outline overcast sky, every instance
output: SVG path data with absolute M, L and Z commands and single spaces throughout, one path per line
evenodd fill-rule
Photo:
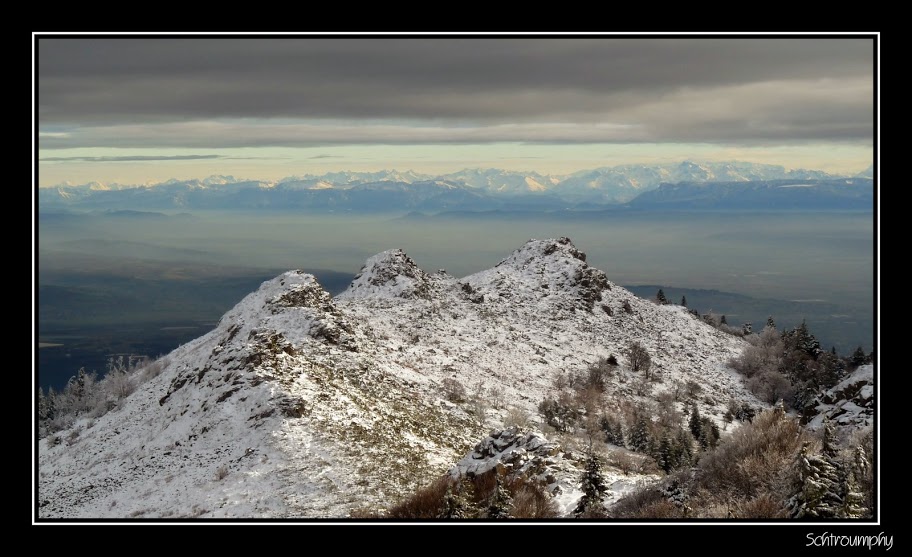
M 75 38 L 39 40 L 37 78 L 41 185 L 89 181 L 139 183 L 220 173 L 273 180 L 287 175 L 342 170 L 412 169 L 425 172 L 444 172 L 481 166 L 555 173 L 626 163 L 737 159 L 843 172 L 859 172 L 871 164 L 873 120 L 873 39 L 693 39 L 619 38 L 581 39 L 306 39 L 91 39 Z

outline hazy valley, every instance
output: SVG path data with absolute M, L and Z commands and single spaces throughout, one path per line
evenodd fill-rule
M 622 285 L 655 285 L 633 291 L 648 298 L 663 286 L 676 303 L 684 295 L 697 310 L 726 315 L 730 322 L 761 327 L 770 314 L 789 327 L 805 319 L 826 345 L 846 354 L 859 345 L 870 351 L 873 337 L 873 216 L 867 209 L 833 211 L 813 210 L 696 211 L 686 203 L 675 211 L 611 204 L 573 210 L 543 207 L 425 213 L 393 208 L 394 200 L 373 204 L 370 213 L 294 211 L 265 207 L 227 211 L 199 210 L 170 206 L 167 211 L 150 211 L 147 200 L 121 199 L 114 209 L 87 209 L 92 192 L 114 194 L 127 191 L 84 188 L 85 200 L 62 204 L 58 194 L 40 189 L 38 224 L 38 320 L 40 341 L 63 344 L 39 352 L 41 385 L 60 385 L 81 366 L 101 371 L 110 354 L 144 354 L 153 358 L 207 331 L 230 306 L 263 281 L 288 268 L 302 268 L 315 274 L 330 293 L 342 292 L 366 257 L 395 245 L 434 268 L 446 268 L 458 277 L 486 268 L 528 238 L 568 236 L 587 249 L 591 262 Z M 478 172 L 472 188 L 489 193 L 496 178 L 509 185 L 511 175 Z M 213 183 L 198 191 L 217 197 L 220 190 L 236 191 L 234 184 Z M 512 202 L 530 192 L 508 189 L 496 198 Z M 329 178 L 350 181 L 358 177 L 332 175 L 310 179 L 322 183 Z M 380 198 L 395 200 L 400 193 L 380 191 Z M 392 178 L 415 179 L 414 174 L 399 174 Z M 810 188 L 784 189 L 805 194 Z M 657 182 L 647 191 L 659 192 Z

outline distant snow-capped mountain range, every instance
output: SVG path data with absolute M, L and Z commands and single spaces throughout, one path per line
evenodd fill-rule
M 169 180 L 158 184 L 134 186 L 93 183 L 78 185 L 65 184 L 37 190 L 41 208 L 68 207 L 83 209 L 263 209 L 267 208 L 360 211 L 408 210 L 415 211 L 518 209 L 562 209 L 580 206 L 607 206 L 627 203 L 666 184 L 727 184 L 727 196 L 746 184 L 761 184 L 760 189 L 790 185 L 789 181 L 856 186 L 864 205 L 871 190 L 873 166 L 854 176 L 838 176 L 815 170 L 788 170 L 781 166 L 742 162 L 697 163 L 687 161 L 658 165 L 627 165 L 586 170 L 562 176 L 497 169 L 471 169 L 435 176 L 406 171 L 351 172 L 347 171 L 290 176 L 277 181 L 239 179 L 232 176 L 215 175 L 203 179 Z M 839 197 L 860 197 L 843 187 Z M 754 194 L 751 203 L 763 202 Z M 778 197 L 795 193 L 778 191 Z

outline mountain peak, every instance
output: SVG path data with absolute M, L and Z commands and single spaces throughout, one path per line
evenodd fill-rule
M 390 249 L 369 257 L 347 290 L 338 296 L 341 298 L 386 297 L 413 298 L 429 298 L 431 284 L 433 279 L 421 269 L 417 265 L 402 249 Z
M 271 338 L 279 335 L 288 346 L 290 351 L 295 351 L 303 345 L 316 342 L 327 343 L 349 350 L 355 350 L 351 327 L 336 307 L 330 294 L 323 289 L 314 276 L 299 270 L 291 270 L 264 282 L 257 290 L 246 297 L 222 317 L 216 330 L 223 333 L 228 341 L 236 337 L 253 341 L 265 335 Z
M 586 254 L 575 247 L 569 238 L 561 237 L 556 239 L 531 239 L 492 269 L 467 277 L 466 281 L 479 289 L 483 294 L 501 298 L 510 298 L 520 292 L 526 293 L 530 291 L 537 298 L 549 298 L 557 300 L 573 299 L 572 306 L 558 301 L 558 307 L 575 308 L 591 311 L 595 303 L 602 300 L 602 292 L 612 288 L 604 272 L 589 266 L 586 262 Z
M 555 239 L 530 239 L 521 247 L 497 265 L 519 265 L 525 267 L 534 260 L 541 258 L 557 259 L 566 258 L 576 259 L 582 262 L 586 262 L 586 254 L 575 247 L 569 237 L 562 237 Z

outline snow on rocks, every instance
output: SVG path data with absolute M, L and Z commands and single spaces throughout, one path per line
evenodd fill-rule
M 346 516 L 360 507 L 378 511 L 443 473 L 492 428 L 500 428 L 508 411 L 523 411 L 534 423 L 537 405 L 553 392 L 553 382 L 558 375 L 582 370 L 613 353 L 622 364 L 606 386 L 610 396 L 650 402 L 677 382 L 693 381 L 701 387 L 700 412 L 720 420 L 730 398 L 760 406 L 725 362 L 742 351 L 744 342 L 693 318 L 683 307 L 654 305 L 611 283 L 602 271 L 588 267 L 585 255 L 566 238 L 529 241 L 493 268 L 459 279 L 440 272 L 428 274 L 399 249 L 371 256 L 348 290 L 333 299 L 306 273 L 292 270 L 266 282 L 223 316 L 216 329 L 166 355 L 162 373 L 142 386 L 115 409 L 96 420 L 82 420 L 60 436 L 64 443 L 39 442 L 39 516 L 44 517 L 245 517 Z M 552 490 L 564 508 L 578 500 L 578 467 L 538 434 L 507 430 L 479 445 L 475 474 L 492 458 L 505 468 L 553 470 Z M 639 375 L 627 369 L 625 350 L 635 340 L 651 353 L 656 380 L 641 394 L 631 387 Z M 472 400 L 446 401 L 444 380 L 458 381 Z M 618 494 L 630 489 L 632 480 L 619 476 L 609 479 Z
M 873 365 L 863 365 L 833 387 L 823 393 L 818 398 L 819 403 L 816 407 L 816 415 L 808 424 L 809 429 L 819 429 L 826 418 L 841 428 L 861 428 L 873 425 L 874 404 Z
M 570 515 L 582 495 L 581 480 L 585 465 L 583 452 L 568 451 L 557 442 L 550 441 L 539 431 L 523 429 L 515 425 L 505 429 L 492 431 L 449 470 L 449 477 L 455 480 L 483 475 L 493 470 L 508 481 L 519 479 L 537 482 L 553 497 L 563 515 Z M 603 504 L 608 507 L 643 483 L 657 481 L 659 477 L 651 475 L 624 475 L 610 466 L 602 469 L 608 489 L 603 498 Z
M 382 252 L 369 258 L 349 287 L 344 293 L 340 294 L 341 298 L 354 299 L 373 296 L 408 298 L 429 298 L 432 278 L 417 266 L 415 262 L 400 249 L 394 249 Z

